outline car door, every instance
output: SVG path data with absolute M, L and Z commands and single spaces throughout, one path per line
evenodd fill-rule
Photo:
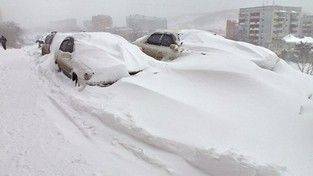
M 150 35 L 142 48 L 143 52 L 152 57 L 158 59 L 162 59 L 163 57 L 163 55 L 161 47 L 161 39 L 163 34 L 161 33 L 154 33 Z
M 71 37 L 66 37 L 68 38 L 64 39 L 59 48 L 60 52 L 57 57 L 57 63 L 59 67 L 67 77 L 71 78 L 72 75 L 71 75 L 73 68 L 72 64 L 72 60 L 71 53 L 73 52 L 74 48 L 74 39 Z
M 176 44 L 175 40 L 175 36 L 171 34 L 164 33 L 162 36 L 161 40 L 160 47 L 162 51 L 162 57 L 165 59 L 171 59 L 175 57 L 176 57 L 177 51 L 178 50 L 175 50 L 170 47 L 172 44 Z

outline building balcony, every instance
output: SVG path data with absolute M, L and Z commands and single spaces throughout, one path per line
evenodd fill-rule
M 250 22 L 250 25 L 255 25 L 259 24 L 259 22 Z

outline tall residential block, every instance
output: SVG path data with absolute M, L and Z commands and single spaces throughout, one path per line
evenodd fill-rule
M 111 28 L 113 25 L 112 17 L 110 16 L 102 15 L 98 15 L 96 16 L 92 16 L 92 22 L 93 30 L 96 31 L 105 31 L 108 29 L 106 28 Z
M 226 38 L 234 40 L 237 40 L 238 29 L 238 25 L 237 21 L 233 20 L 227 20 L 226 27 Z
M 309 37 L 313 37 L 313 15 L 307 16 L 309 15 L 305 15 L 302 17 L 301 24 L 301 36 L 304 37 L 304 36 Z
M 271 6 L 265 6 L 246 8 L 241 8 L 239 14 L 239 40 L 240 40 L 255 44 L 260 46 L 269 47 L 273 40 L 281 39 L 288 34 L 292 34 L 296 36 L 300 36 L 300 25 L 302 9 L 301 7 L 292 7 L 273 5 Z

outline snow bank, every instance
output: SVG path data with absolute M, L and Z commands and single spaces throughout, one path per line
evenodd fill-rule
M 59 50 L 60 45 L 65 38 L 72 35 L 74 33 L 67 33 L 57 32 L 54 37 L 50 46 L 50 55 L 54 55 L 54 53 L 58 50 Z
M 213 33 L 197 30 L 183 30 L 179 33 L 181 33 L 181 39 L 183 42 L 183 48 L 192 53 L 204 54 L 213 55 L 211 54 L 226 55 L 223 57 L 227 57 L 239 59 L 244 59 L 252 61 L 256 64 L 262 68 L 265 68 L 270 70 L 274 68 L 275 64 L 279 61 L 279 59 L 276 54 L 269 50 L 265 48 L 253 45 L 248 43 L 229 40 L 222 37 Z
M 80 64 L 83 64 L 90 68 L 94 74 L 88 82 L 114 82 L 124 77 L 129 76 L 129 72 L 137 72 L 145 69 L 155 64 L 157 61 L 143 54 L 139 49 L 139 48 L 133 45 L 128 42 L 123 38 L 119 36 L 106 33 L 96 32 L 98 33 L 78 33 L 71 36 L 75 39 L 74 53 L 72 57 L 74 61 Z
M 40 155 L 34 157 L 44 163 L 46 159 L 53 165 L 45 168 L 45 173 L 71 175 L 175 175 L 179 176 L 190 175 L 205 176 L 313 176 L 312 164 L 313 148 L 313 99 L 313 77 L 309 76 L 292 69 L 286 62 L 279 60 L 271 70 L 261 68 L 253 60 L 272 58 L 272 54 L 265 49 L 242 43 L 232 42 L 212 34 L 206 34 L 212 43 L 197 43 L 207 49 L 205 54 L 190 52 L 171 62 L 157 62 L 146 67 L 146 69 L 134 76 L 124 77 L 111 86 L 104 88 L 88 86 L 83 92 L 78 92 L 74 86 L 63 74 L 58 72 L 50 56 L 29 55 L 30 69 L 21 66 L 25 72 L 39 78 L 38 88 L 32 88 L 32 101 L 38 101 L 42 108 L 34 110 L 46 115 L 49 122 L 44 125 L 55 131 L 40 131 L 47 136 L 52 136 L 53 141 L 61 146 L 64 150 L 53 149 L 44 143 L 40 144 L 52 153 L 44 158 Z M 137 53 L 139 49 L 128 44 L 123 48 L 113 44 L 104 45 L 104 49 L 113 56 L 123 53 L 123 59 L 147 57 Z M 26 166 L 31 172 L 38 164 L 26 162 Z M 53 162 L 56 158 L 61 160 L 64 168 Z M 29 141 L 34 141 L 32 135 L 22 134 Z M 32 119 L 30 111 L 23 120 Z M 37 91 L 41 93 L 38 99 L 33 98 Z M 138 63 L 149 63 L 149 57 Z M 137 68 L 136 62 L 125 59 Z M 17 94 L 26 98 L 31 98 L 26 94 Z M 21 158 L 31 159 L 25 153 Z M 193 41 L 189 40 L 190 44 L 197 42 L 195 37 Z M 16 59 L 20 58 L 20 53 L 17 53 Z M 8 174 L 15 173 L 11 170 Z
M 77 111 L 82 109 L 97 118 L 110 128 L 122 132 L 164 151 L 172 153 L 182 158 L 193 167 L 208 175 L 220 176 L 235 175 L 256 175 L 260 176 L 297 175 L 308 175 L 311 171 L 307 163 L 312 163 L 310 157 L 313 153 L 312 132 L 312 101 L 308 98 L 313 92 L 313 86 L 308 82 L 313 78 L 291 69 L 283 60 L 272 65 L 272 71 L 260 67 L 250 60 L 266 59 L 267 57 L 276 59 L 274 54 L 265 49 L 248 44 L 229 41 L 219 36 L 205 33 L 210 40 L 202 45 L 207 49 L 205 54 L 191 52 L 171 62 L 166 63 L 161 67 L 150 67 L 136 76 L 124 78 L 106 89 L 88 87 L 83 94 L 76 94 L 69 88 L 62 89 L 62 96 L 66 95 L 71 101 L 72 108 Z M 140 147 L 148 156 L 153 155 L 154 151 Z M 117 48 L 107 46 L 109 53 L 116 54 Z M 183 41 L 187 46 L 189 41 L 193 45 L 197 38 Z M 153 157 L 148 160 L 152 161 L 161 159 L 157 157 Z M 128 50 L 138 50 L 129 47 Z
M 287 43 L 294 43 L 298 44 L 302 42 L 303 43 L 308 43 L 313 44 L 313 38 L 311 37 L 298 38 L 296 37 L 291 34 L 290 34 L 286 36 L 282 39 Z

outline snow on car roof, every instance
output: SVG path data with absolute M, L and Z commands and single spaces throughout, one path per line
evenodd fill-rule
M 143 53 L 142 53 L 138 47 L 133 45 L 120 36 L 104 32 L 92 32 L 90 33 L 84 32 L 80 33 L 76 33 L 71 36 L 74 38 L 74 47 L 73 58 L 83 64 L 90 68 L 95 73 L 91 80 L 96 82 L 103 81 L 108 81 L 113 82 L 127 76 L 129 76 L 129 72 L 134 72 L 146 69 L 148 67 L 154 64 L 156 61 Z
M 183 43 L 182 47 L 185 49 L 195 53 L 199 53 L 213 55 L 219 54 L 225 55 L 225 57 L 240 59 L 252 61 L 260 67 L 268 69 L 272 69 L 279 60 L 276 54 L 269 50 L 265 48 L 251 44 L 243 42 L 235 41 L 226 39 L 219 35 L 207 31 L 197 30 L 181 30 L 181 40 Z
M 133 45 L 123 38 L 117 35 L 112 34 L 104 32 L 100 32 L 88 33 L 84 32 L 82 33 L 78 33 L 71 35 L 75 40 L 75 47 L 76 57 L 78 53 L 85 57 L 91 58 L 92 57 L 97 60 L 101 59 L 109 65 L 113 62 L 118 62 L 123 64 L 127 67 L 128 71 L 135 71 L 144 69 L 150 65 L 155 63 L 156 61 L 142 53 L 138 47 Z

